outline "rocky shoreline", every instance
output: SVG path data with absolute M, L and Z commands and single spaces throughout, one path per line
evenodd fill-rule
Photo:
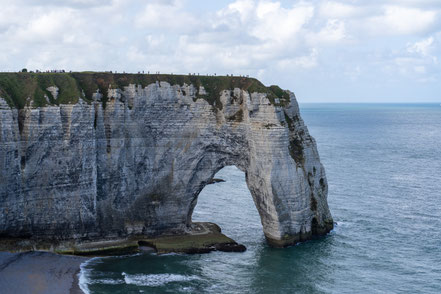
M 200 222 L 198 223 L 193 223 L 191 230 L 186 234 L 182 235 L 170 235 L 154 237 L 138 236 L 132 236 L 129 238 L 121 239 L 90 241 L 69 240 L 65 241 L 42 240 L 17 238 L 6 238 L 0 239 L 0 251 L 16 252 L 43 251 L 66 255 L 89 256 L 104 256 L 130 254 L 139 252 L 143 250 L 141 247 L 151 247 L 157 254 L 172 253 L 170 252 L 191 254 L 200 253 L 207 253 L 213 251 L 236 252 L 242 252 L 246 250 L 245 246 L 237 243 L 232 239 L 222 234 L 219 226 L 213 223 Z
M 213 251 L 236 252 L 242 252 L 246 250 L 245 246 L 222 234 L 219 226 L 213 223 L 193 223 L 191 230 L 187 235 L 163 236 L 148 239 L 144 236 L 134 236 L 127 239 L 92 241 L 87 242 L 71 241 L 57 241 L 11 238 L 0 238 L 0 283 L 1 293 L 43 293 L 47 294 L 56 293 L 67 293 L 74 294 L 83 293 L 79 287 L 79 275 L 81 263 L 87 261 L 88 257 L 132 254 L 144 251 L 152 250 L 159 254 L 172 253 L 170 252 L 192 254 L 207 253 Z

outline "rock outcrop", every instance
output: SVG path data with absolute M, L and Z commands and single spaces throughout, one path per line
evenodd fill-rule
M 246 173 L 246 180 L 261 218 L 264 232 L 269 243 L 275 246 L 286 246 L 330 231 L 334 225 L 327 203 L 327 183 L 324 169 L 320 162 L 315 142 L 301 118 L 294 94 L 276 87 L 265 88 L 257 80 L 244 78 L 207 77 L 201 78 L 153 76 L 156 80 L 143 83 L 130 82 L 131 75 L 125 75 L 126 85 L 103 81 L 101 77 L 122 80 L 116 74 L 54 74 L 52 81 L 32 90 L 16 89 L 0 79 L 0 176 L 0 235 L 4 237 L 29 237 L 47 239 L 108 239 L 134 235 L 155 236 L 184 234 L 192 230 L 192 213 L 201 190 L 212 181 L 214 174 L 226 165 L 234 165 Z M 63 86 L 74 90 L 70 102 Z M 36 74 L 27 74 L 39 82 L 41 78 Z

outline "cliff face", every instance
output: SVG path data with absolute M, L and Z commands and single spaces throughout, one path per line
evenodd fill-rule
M 233 164 L 246 173 L 246 180 L 261 218 L 265 235 L 270 243 L 277 246 L 285 246 L 329 231 L 333 225 L 327 202 L 327 184 L 324 170 L 320 162 L 315 142 L 302 121 L 294 94 L 268 88 L 261 92 L 253 92 L 242 84 L 222 89 L 214 87 L 212 81 L 175 84 L 164 81 L 157 81 L 143 85 L 133 83 L 117 88 L 107 85 L 104 96 L 95 89 L 88 95 L 80 82 L 81 74 L 76 75 L 78 91 L 71 104 L 55 103 L 64 90 L 56 82 L 48 86 L 45 106 L 37 107 L 32 99 L 23 100 L 22 107 L 13 107 L 14 96 L 8 88 L 0 86 L 0 132 L 0 236 L 65 239 L 75 238 L 94 239 L 138 235 L 154 236 L 168 234 L 181 234 L 191 231 L 191 217 L 199 193 L 221 167 Z

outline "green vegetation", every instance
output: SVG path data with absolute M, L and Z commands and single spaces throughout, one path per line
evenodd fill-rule
M 0 96 L 6 100 L 9 106 L 19 108 L 23 108 L 25 105 L 28 97 L 34 94 L 36 86 L 36 82 L 27 74 L 20 74 L 0 73 Z
M 162 74 L 135 74 L 96 72 L 52 73 L 30 73 L 25 71 L 17 73 L 0 73 L 0 96 L 6 99 L 7 103 L 12 107 L 20 109 L 32 102 L 34 107 L 72 103 L 76 103 L 80 97 L 88 102 L 92 101 L 93 94 L 98 91 L 103 95 L 102 102 L 106 106 L 108 90 L 117 88 L 122 89 L 130 84 L 140 85 L 144 87 L 150 84 L 163 81 L 173 85 L 193 84 L 198 90 L 202 85 L 207 93 L 203 95 L 198 94 L 195 99 L 204 99 L 217 109 L 223 109 L 219 99 L 222 91 L 238 88 L 251 92 L 265 93 L 272 104 L 278 106 L 286 106 L 289 102 L 289 94 L 277 86 L 266 87 L 256 79 L 243 77 L 219 76 L 182 75 Z M 57 99 L 46 89 L 51 86 L 59 87 L 59 93 Z
M 99 244 L 99 242 L 93 243 L 94 247 L 86 248 L 88 247 L 82 248 L 81 246 L 77 247 L 70 248 L 62 250 L 56 250 L 55 252 L 59 254 L 71 255 L 86 256 L 105 256 L 120 255 L 131 254 L 139 252 L 139 248 L 138 243 L 134 241 L 130 242 L 115 242 L 115 244 L 105 245 L 107 244 Z
M 277 85 L 273 85 L 269 87 L 269 88 L 273 94 L 268 96 L 272 104 L 274 104 L 277 106 L 286 106 L 289 104 L 290 100 L 290 96 L 288 92 L 283 90 L 278 86 Z M 279 103 L 276 103 L 275 100 L 277 98 L 279 99 Z
M 40 107 L 49 104 L 55 105 L 71 103 L 76 103 L 80 97 L 84 98 L 81 93 L 76 81 L 70 74 L 64 73 L 31 73 L 23 72 L 21 73 L 0 73 L 0 96 L 6 99 L 9 106 L 19 109 L 22 109 L 32 101 L 34 107 Z M 51 86 L 55 86 L 59 88 L 58 98 L 57 99 L 46 89 Z

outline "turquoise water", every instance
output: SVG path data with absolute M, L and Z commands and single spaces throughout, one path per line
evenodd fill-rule
M 225 233 L 249 248 L 245 253 L 227 253 L 217 252 L 199 255 L 172 255 L 159 256 L 147 253 L 133 256 L 94 259 L 82 266 L 80 285 L 89 293 L 441 293 L 441 106 L 437 104 L 408 105 L 386 104 L 303 104 L 301 108 L 302 116 L 317 141 L 320 154 L 328 176 L 330 209 L 337 224 L 334 230 L 325 237 L 284 249 L 274 249 L 266 246 L 258 215 L 244 180 L 244 174 L 234 167 L 226 167 L 215 176 L 226 180 L 226 182 L 207 186 L 201 193 L 194 215 L 194 220 L 211 221 L 220 225 Z

